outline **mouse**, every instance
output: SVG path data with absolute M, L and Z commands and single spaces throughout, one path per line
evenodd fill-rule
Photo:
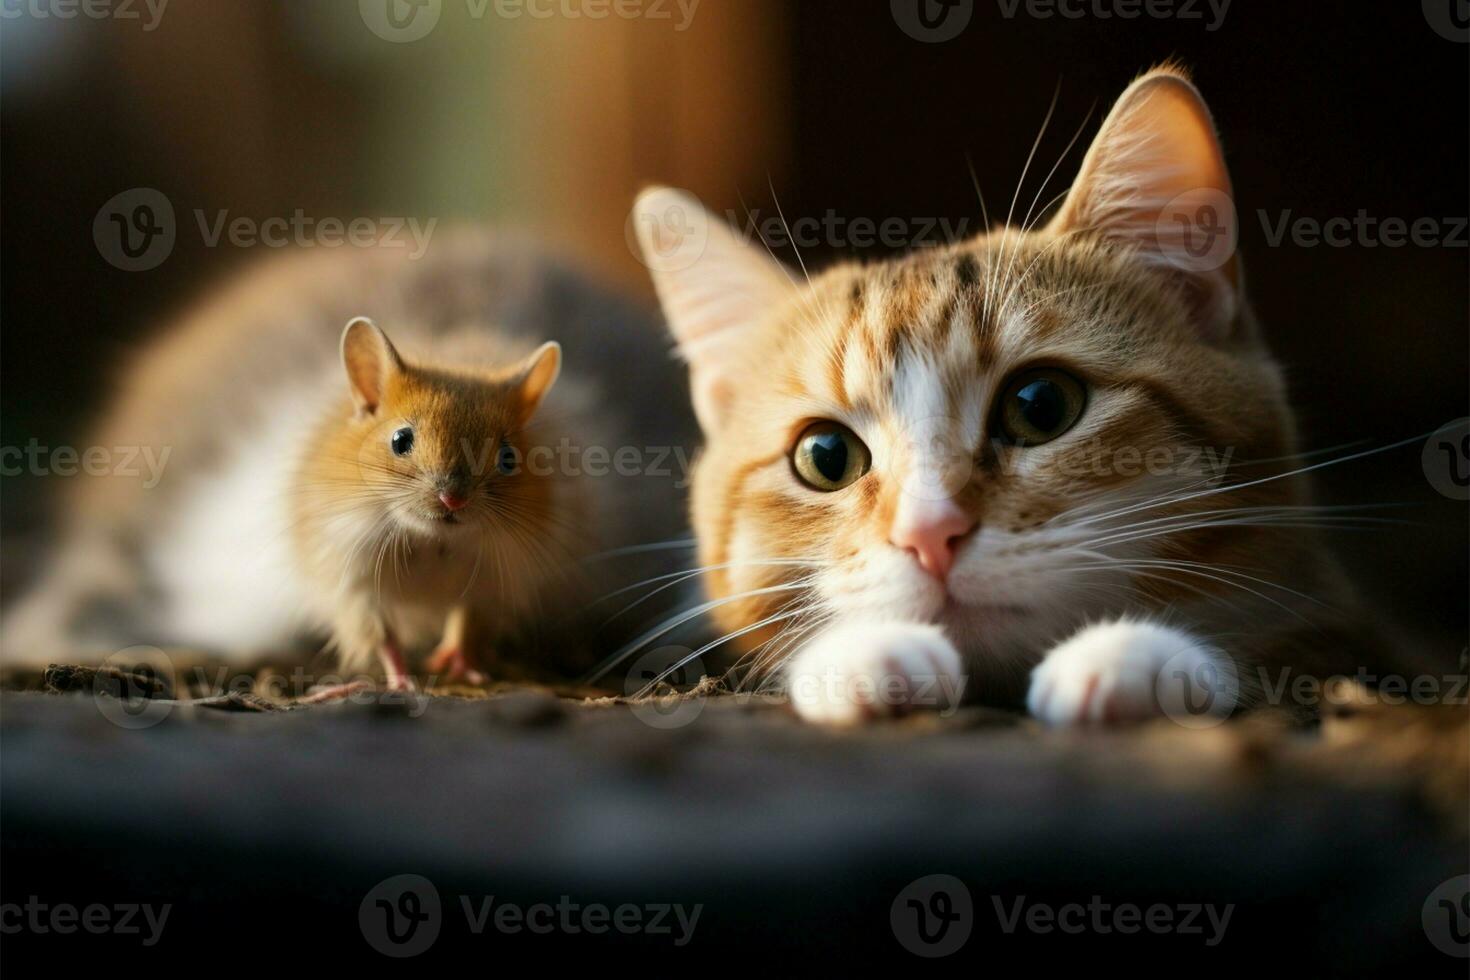
M 308 589 L 310 611 L 329 632 L 339 666 L 348 673 L 379 663 L 390 690 L 413 687 L 403 651 L 433 634 L 438 640 L 424 667 L 447 680 L 483 684 L 489 636 L 529 614 L 538 596 L 562 574 L 558 567 L 570 549 L 563 539 L 578 506 L 551 486 L 556 474 L 527 465 L 528 451 L 544 439 L 535 426 L 535 414 L 561 373 L 561 345 L 548 340 L 515 362 L 463 359 L 452 365 L 404 357 L 379 325 L 360 316 L 347 324 L 341 337 L 342 395 L 315 425 L 291 472 L 287 492 L 291 522 L 291 554 Z

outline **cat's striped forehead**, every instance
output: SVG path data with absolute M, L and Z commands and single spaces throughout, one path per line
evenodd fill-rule
M 1044 301 L 1056 291 L 1056 269 L 1030 264 L 1035 255 L 1006 255 L 1003 248 L 971 243 L 966 249 L 913 256 L 890 263 L 842 269 L 814 285 L 812 299 L 797 305 L 783 331 L 788 338 L 785 385 L 789 394 L 820 400 L 848 412 L 913 415 L 917 412 L 955 411 L 994 373 L 1031 357 L 1097 345 L 1087 329 L 1086 313 L 1071 315 Z M 1074 332 L 1059 329 L 1069 322 L 1079 327 Z

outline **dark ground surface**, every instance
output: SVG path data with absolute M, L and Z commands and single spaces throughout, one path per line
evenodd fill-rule
M 662 965 L 785 971 L 796 963 L 919 966 L 890 917 L 898 895 L 918 877 L 947 873 L 965 883 L 971 908 L 969 940 L 939 965 L 986 970 L 1096 964 L 1201 973 L 1295 968 L 1321 974 L 1466 975 L 1466 961 L 1439 952 L 1430 939 L 1470 920 L 1423 918 L 1433 890 L 1466 870 L 1470 735 L 1464 706 L 1374 709 L 1326 718 L 1320 727 L 1286 728 L 1266 715 L 1199 732 L 1166 723 L 1115 733 L 1049 733 L 1017 717 L 976 708 L 840 734 L 803 727 L 780 702 L 723 697 L 633 705 L 562 698 L 528 688 L 479 699 L 451 697 L 254 711 L 171 702 L 123 702 L 102 693 L 0 693 L 0 805 L 4 904 L 170 904 L 157 944 L 145 948 L 141 936 L 10 928 L 26 910 L 6 911 L 6 964 L 76 960 L 149 966 L 277 963 L 305 956 L 386 971 L 374 888 L 393 875 L 423 875 L 438 896 L 437 935 L 409 964 L 451 966 L 465 953 L 487 971 L 501 953 L 531 954 L 537 964 L 572 959 L 629 969 Z M 671 913 L 672 934 L 473 931 L 472 909 L 491 896 L 500 904 L 702 905 L 687 943 Z M 1195 934 L 1005 931 L 996 903 L 1008 913 L 1023 895 L 1027 905 L 1155 903 L 1234 905 L 1221 941 L 1201 912 Z M 394 908 L 430 910 L 432 896 L 408 906 L 393 883 Z

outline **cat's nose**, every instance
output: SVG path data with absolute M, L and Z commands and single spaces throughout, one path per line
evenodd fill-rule
M 468 497 L 450 490 L 439 491 L 438 498 L 447 510 L 453 512 L 463 509 L 469 502 Z
M 890 543 L 913 554 L 923 570 L 941 581 L 947 578 L 959 543 L 974 529 L 976 521 L 952 499 L 928 500 L 905 494 L 898 505 L 890 532 Z

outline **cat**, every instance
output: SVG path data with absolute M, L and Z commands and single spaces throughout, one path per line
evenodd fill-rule
M 165 463 L 157 473 L 104 472 L 69 481 L 58 496 L 60 531 L 33 588 L 6 612 L 0 655 L 8 667 L 85 662 L 150 645 L 247 665 L 262 656 L 290 659 L 330 641 L 338 673 L 359 677 L 381 662 L 389 687 L 409 687 L 417 654 L 439 644 L 424 666 L 438 678 L 482 683 L 491 659 L 509 648 L 535 650 L 529 667 L 554 677 L 576 674 L 606 641 L 579 612 L 638 566 L 625 561 L 595 561 L 599 553 L 681 531 L 679 472 L 645 465 L 688 442 L 686 413 L 659 401 L 613 398 L 624 387 L 681 395 L 681 372 L 665 357 L 652 315 L 519 240 L 468 227 L 439 234 L 420 258 L 387 246 L 285 251 L 255 264 L 206 296 L 115 370 L 119 390 L 100 418 L 92 445 L 138 447 Z
M 1319 540 L 1282 373 L 1245 298 L 1229 178 L 1210 111 L 1182 68 L 1166 64 L 1140 75 L 1117 100 L 1085 155 L 1075 182 L 1049 220 L 997 227 L 970 240 L 869 264 L 844 263 L 803 280 L 675 189 L 651 187 L 634 204 L 639 239 L 669 326 L 690 372 L 692 402 L 706 441 L 693 473 L 691 512 L 715 621 L 743 652 L 752 676 L 783 686 L 802 718 L 839 725 L 972 699 L 1025 707 L 1042 722 L 1062 726 L 1143 720 L 1165 712 L 1188 724 L 1214 723 L 1263 699 L 1262 670 L 1318 675 L 1358 670 L 1377 650 L 1348 583 Z

